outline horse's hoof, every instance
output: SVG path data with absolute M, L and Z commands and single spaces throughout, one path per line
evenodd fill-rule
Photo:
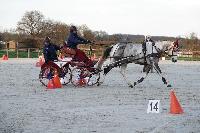
M 167 84 L 167 87 L 171 87 L 173 86 L 169 84 L 168 86 Z
M 130 88 L 133 88 L 133 85 L 129 85 Z
M 134 82 L 134 86 L 136 86 L 136 84 L 138 83 Z

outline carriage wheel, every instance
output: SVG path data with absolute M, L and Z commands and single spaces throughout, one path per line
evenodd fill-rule
M 69 67 L 64 67 L 63 70 L 62 76 L 60 78 L 62 84 L 65 85 L 66 85 L 71 82 L 72 77 L 71 70 Z
M 40 72 L 39 77 L 39 79 L 42 84 L 43 85 L 47 87 L 49 80 L 50 79 L 52 79 L 55 73 L 56 69 L 52 67 L 47 67 L 43 68 Z
M 71 79 L 71 83 L 75 86 L 83 86 L 87 85 L 87 81 L 88 77 L 86 74 L 87 74 L 87 70 L 85 68 L 79 67 L 77 67 L 73 69 L 71 75 L 72 73 Z
M 99 85 L 100 75 L 100 73 L 93 73 L 92 75 L 91 73 L 87 83 L 88 86 L 92 86 L 96 84 Z

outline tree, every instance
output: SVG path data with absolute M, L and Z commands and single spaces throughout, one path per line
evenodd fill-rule
M 90 40 L 94 40 L 95 36 L 93 32 L 92 33 L 92 29 L 91 31 L 87 26 L 88 25 L 81 25 L 81 27 L 80 25 L 78 29 L 81 35 Z
M 18 22 L 17 27 L 17 31 L 20 31 L 18 32 L 23 33 L 31 35 L 32 37 L 36 37 L 40 35 L 40 34 L 44 28 L 43 23 L 44 19 L 44 15 L 38 11 L 34 10 L 36 11 L 31 11 L 25 12 L 25 13 L 21 20 Z
M 194 51 L 197 50 L 199 50 L 200 48 L 198 44 L 198 38 L 196 33 L 192 32 L 190 35 L 191 43 L 192 41 L 193 46 L 192 46 Z
M 50 20 L 45 20 L 43 23 L 43 25 L 45 30 L 42 31 L 41 36 L 41 37 L 45 38 L 45 36 L 49 36 L 55 43 L 59 43 L 59 44 L 63 43 L 64 39 L 65 40 L 69 33 L 69 26 L 66 24 L 61 22 Z
M 13 40 L 18 41 L 19 39 L 19 35 L 15 32 L 14 31 L 16 30 L 11 29 L 9 30 L 5 30 L 1 33 L 0 37 L 1 35 L 1 41 L 9 41 Z
M 3 35 L 0 31 L 0 41 L 3 41 Z
M 56 38 L 57 43 L 61 44 L 66 39 L 69 34 L 69 26 L 67 24 L 59 22 L 55 22 L 52 30 L 53 30 L 55 40 Z
M 189 34 L 190 35 L 186 37 L 186 49 L 194 51 L 199 50 L 200 50 L 200 46 L 198 44 L 198 38 L 196 34 L 196 33 L 193 32 Z
M 95 36 L 95 39 L 99 41 L 107 41 L 109 38 L 108 32 L 107 34 L 105 31 L 96 31 L 94 32 Z

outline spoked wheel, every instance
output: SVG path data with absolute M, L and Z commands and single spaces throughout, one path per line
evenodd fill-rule
M 100 75 L 100 73 L 91 73 L 88 80 L 87 85 L 90 86 L 97 85 L 95 84 L 99 85 Z
M 77 67 L 73 69 L 72 72 L 71 83 L 75 86 L 83 86 L 87 85 L 87 81 L 89 77 L 88 78 L 89 74 L 86 68 L 81 67 Z
M 61 84 L 66 85 L 71 82 L 72 77 L 71 70 L 69 67 L 64 67 L 62 71 L 63 71 L 60 78 L 61 82 Z
M 52 67 L 45 67 L 40 71 L 39 78 L 39 79 L 42 84 L 42 85 L 47 86 L 50 78 L 51 79 L 52 79 L 55 73 L 56 69 Z

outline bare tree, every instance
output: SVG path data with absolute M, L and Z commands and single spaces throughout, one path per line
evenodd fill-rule
M 95 36 L 95 39 L 99 41 L 107 41 L 109 38 L 108 32 L 107 34 L 105 31 L 96 31 L 94 32 Z
M 85 25 L 78 26 L 80 27 L 78 28 L 81 35 L 90 40 L 94 40 L 95 36 L 91 29 L 88 28 L 87 25 L 83 24 Z
M 51 20 L 45 20 L 45 23 L 44 21 L 43 26 L 45 30 L 42 31 L 41 35 L 44 39 L 45 36 L 47 36 L 51 37 L 54 42 L 57 43 L 61 44 L 65 40 L 69 33 L 69 27 L 68 25 L 64 23 Z
M 19 39 L 19 35 L 15 32 L 14 31 L 16 30 L 12 29 L 8 29 L 10 30 L 4 30 L 1 34 L 1 40 L 4 41 L 9 41 L 13 40 L 18 41 Z
M 200 46 L 198 44 L 198 38 L 196 34 L 196 33 L 193 32 L 189 34 L 190 35 L 186 37 L 186 39 L 185 48 L 188 50 L 196 51 L 194 50 L 200 50 Z
M 53 30 L 54 36 L 58 44 L 59 43 L 63 43 L 63 42 L 67 37 L 69 34 L 69 26 L 67 24 L 59 22 L 55 22 L 57 23 L 54 23 Z
M 21 20 L 18 22 L 17 27 L 17 31 L 20 31 L 18 32 L 23 33 L 31 35 L 32 37 L 36 37 L 39 36 L 42 31 L 44 27 L 43 26 L 44 16 L 41 12 L 34 10 L 36 11 L 32 11 L 26 12 L 25 13 Z

